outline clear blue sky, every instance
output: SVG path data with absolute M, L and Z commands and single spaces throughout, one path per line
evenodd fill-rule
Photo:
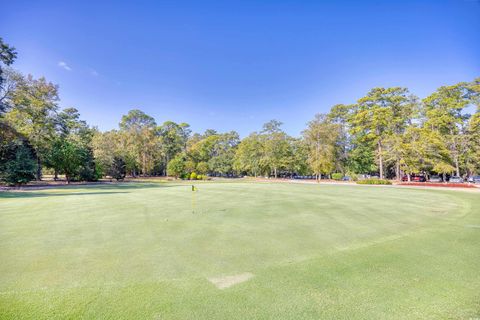
M 374 86 L 405 86 L 422 98 L 441 85 L 471 80 L 480 75 L 480 2 L 476 0 L 428 1 L 299 1 L 135 1 L 125 4 L 118 1 L 14 1 L 1 2 L 0 37 L 17 48 L 19 55 L 15 67 L 23 72 L 42 77 L 60 85 L 61 107 L 75 106 L 89 123 L 104 130 L 117 127 L 121 115 L 134 108 L 138 108 L 155 117 L 158 123 L 168 120 L 190 123 L 194 131 L 200 132 L 208 128 L 224 131 L 236 129 L 242 136 L 260 128 L 263 123 L 274 118 L 282 121 L 288 134 L 298 135 L 315 113 L 328 111 L 336 103 L 353 103 Z

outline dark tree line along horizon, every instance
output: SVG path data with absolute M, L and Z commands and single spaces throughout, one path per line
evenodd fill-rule
M 120 179 L 128 175 L 134 176 L 167 175 L 179 177 L 214 175 L 286 176 L 299 175 L 314 175 L 318 178 L 331 175 L 376 174 L 381 178 L 392 178 L 421 173 L 447 175 L 472 175 L 480 172 L 480 79 L 441 87 L 424 99 L 419 99 L 403 87 L 374 88 L 354 104 L 333 106 L 328 113 L 316 115 L 306 126 L 300 137 L 291 137 L 283 131 L 281 122 L 274 120 L 268 122 L 257 132 L 253 132 L 241 140 L 236 131 L 221 133 L 210 129 L 201 134 L 192 132 L 188 124 L 166 121 L 159 125 L 154 118 L 137 109 L 132 110 L 122 116 L 118 129 L 102 132 L 84 122 L 76 108 L 60 109 L 58 87 L 44 79 L 22 74 L 8 67 L 15 61 L 17 53 L 0 39 L 0 180 L 10 184 L 22 184 L 34 179 L 40 180 L 43 172 L 65 175 L 67 181 L 93 181 L 106 176 Z M 474 109 L 472 115 L 466 111 Z

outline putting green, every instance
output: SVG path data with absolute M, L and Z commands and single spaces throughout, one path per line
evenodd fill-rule
M 145 183 L 75 187 L 19 192 L 0 193 L 0 318 L 127 318 L 168 319 L 323 318 L 457 318 L 480 317 L 480 193 L 376 187 L 254 183 L 209 183 L 198 183 L 198 192 L 193 193 L 189 184 L 175 183 Z

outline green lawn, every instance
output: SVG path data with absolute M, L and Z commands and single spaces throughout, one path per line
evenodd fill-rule
M 191 185 L 178 183 L 147 183 L 59 188 L 49 190 L 0 193 L 0 319 L 100 318 L 105 319 L 460 319 L 480 319 L 480 193 L 457 191 L 420 190 L 385 187 L 308 185 L 304 184 L 218 183 L 198 183 L 193 213 Z M 211 282 L 212 278 L 223 280 L 248 273 L 254 277 L 221 290 Z

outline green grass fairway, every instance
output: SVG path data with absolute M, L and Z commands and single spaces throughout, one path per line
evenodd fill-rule
M 0 319 L 98 318 L 103 319 L 480 319 L 480 193 L 383 187 L 238 182 L 228 183 L 199 183 L 193 213 L 191 186 L 183 183 L 133 183 L 0 193 Z M 215 283 L 225 285 L 222 290 Z

